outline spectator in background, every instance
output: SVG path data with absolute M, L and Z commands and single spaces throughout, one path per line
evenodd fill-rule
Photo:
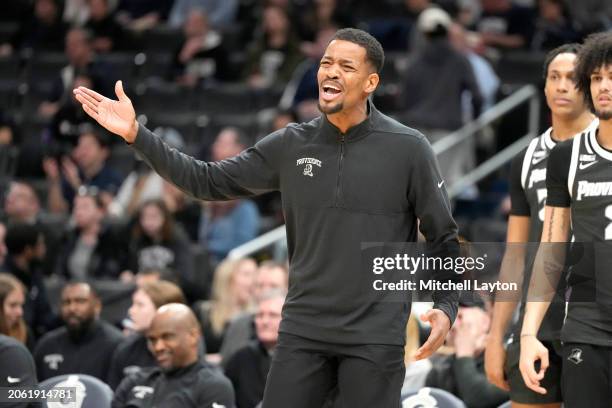
M 450 355 L 435 355 L 431 357 L 432 368 L 427 377 L 425 386 L 443 389 L 456 395 L 471 408 L 495 408 L 510 398 L 507 393 L 488 382 L 484 370 L 484 353 L 487 335 L 490 324 L 490 317 L 481 298 L 475 294 L 469 294 L 463 293 L 459 308 L 457 318 L 447 338 L 447 344 L 453 348 L 454 353 Z
M 50 118 L 57 112 L 63 101 L 72 97 L 71 92 L 72 87 L 75 78 L 79 72 L 87 72 L 100 92 L 104 92 L 110 90 L 110 86 L 113 82 L 114 78 L 111 67 L 107 64 L 101 61 L 97 60 L 93 48 L 91 35 L 85 30 L 81 28 L 71 28 L 65 36 L 65 53 L 68 59 L 68 65 L 62 69 L 54 83 L 51 91 L 46 101 L 41 104 L 38 111 L 41 116 L 45 118 Z
M 146 333 L 149 328 L 158 308 L 169 303 L 186 303 L 184 295 L 178 286 L 170 282 L 164 280 L 142 284 L 134 293 L 132 297 L 132 304 L 128 311 L 129 316 L 132 326 L 130 327 L 135 333 L 122 341 L 113 354 L 108 380 L 108 384 L 115 390 L 124 377 L 142 372 L 147 368 L 156 367 L 156 359 L 147 345 Z
M 34 225 L 43 233 L 47 250 L 43 264 L 43 270 L 45 275 L 49 275 L 54 271 L 54 267 L 59 246 L 60 233 L 51 226 L 46 224 L 43 220 L 43 214 L 38 196 L 31 185 L 26 182 L 20 181 L 12 181 L 9 186 L 4 205 L 4 216 L 7 223 L 22 223 Z
M 7 222 L 16 222 L 32 224 L 37 224 L 40 212 L 40 202 L 32 186 L 26 182 L 18 181 L 12 181 L 9 186 L 4 203 L 4 215 Z
M 479 19 L 476 23 L 476 31 L 480 34 L 480 38 L 484 46 L 499 49 L 524 49 L 528 48 L 531 41 L 534 29 L 534 14 L 532 10 L 523 6 L 517 4 L 512 0 L 481 0 L 482 12 Z
M 256 339 L 250 342 L 230 357 L 225 366 L 225 373 L 232 383 L 235 391 L 237 408 L 254 408 L 262 401 L 267 377 L 270 367 L 271 357 L 277 344 L 282 308 L 287 293 L 281 290 L 265 291 L 258 300 L 255 317 Z
M 202 204 L 202 213 L 199 228 L 199 242 L 206 247 L 210 254 L 214 265 L 224 259 L 231 250 L 255 238 L 259 231 L 260 219 L 257 207 L 252 200 L 245 199 L 227 201 L 207 202 Z M 211 161 L 219 161 L 234 157 L 247 148 L 250 144 L 245 134 L 237 128 L 227 127 L 221 130 L 211 148 Z
M 12 337 L 28 347 L 29 350 L 33 349 L 34 344 L 34 340 L 24 319 L 24 308 L 26 293 L 26 288 L 19 280 L 10 274 L 0 273 L 0 334 Z
M 459 24 L 453 23 L 449 28 L 449 37 L 454 48 L 462 54 L 466 56 L 471 66 L 482 97 L 482 112 L 486 111 L 495 104 L 500 84 L 500 80 L 488 60 L 473 51 L 470 47 L 468 35 L 467 31 Z M 467 104 L 464 102 L 463 110 L 468 113 L 464 120 L 468 121 L 476 117 L 472 112 L 472 104 L 470 99 Z
M 573 43 L 579 41 L 581 37 L 575 28 L 569 14 L 568 6 L 564 0 L 538 0 L 538 15 L 535 24 L 535 31 L 531 43 L 531 49 L 535 51 L 548 51 L 567 43 Z
M 256 38 L 251 45 L 246 66 L 246 74 L 249 84 L 256 88 L 264 88 L 284 86 L 289 80 L 294 70 L 302 58 L 297 38 L 292 31 L 290 21 L 286 11 L 282 7 L 268 6 L 264 10 Z
M 134 168 L 128 175 L 121 185 L 117 194 L 108 209 L 109 215 L 120 218 L 123 217 L 132 217 L 146 201 L 158 199 L 164 199 L 164 180 L 156 173 L 136 154 L 134 164 Z M 154 129 L 167 144 L 182 152 L 185 148 L 185 143 L 180 133 L 172 128 L 160 128 Z
M 81 187 L 74 199 L 72 215 L 73 225 L 65 233 L 56 269 L 56 273 L 70 279 L 115 279 L 119 277 L 121 269 L 125 262 L 123 245 L 111 227 L 104 223 L 104 207 L 95 188 Z
M 220 350 L 222 358 L 222 364 L 225 365 L 228 360 L 236 351 L 245 346 L 252 340 L 256 339 L 255 322 L 255 314 L 248 312 L 240 315 L 231 320 L 228 326 L 226 334 Z M 286 292 L 288 289 L 288 270 L 285 265 L 272 261 L 265 261 L 259 267 L 257 271 L 257 276 L 255 280 L 254 299 L 260 299 L 264 293 L 271 291 L 282 291 Z
M 9 44 L 3 44 L 0 48 L 0 55 L 4 55 L 24 49 L 31 49 L 35 51 L 43 51 L 48 52 L 57 51 L 61 52 L 67 29 L 67 25 L 61 20 L 61 9 L 59 0 L 34 0 L 33 13 L 27 13 L 25 21 L 20 22 L 19 29 Z
M 69 155 L 72 150 L 77 144 L 79 135 L 91 128 L 93 123 L 91 117 L 85 114 L 73 95 L 70 95 L 60 101 L 59 107 L 57 111 L 53 116 L 49 125 L 43 141 L 47 146 L 46 155 L 58 158 L 65 155 Z M 73 86 L 91 86 L 95 88 L 92 77 L 85 71 L 76 71 Z
M 569 1 L 565 4 L 569 7 L 571 19 L 577 26 L 577 27 L 583 36 L 599 31 L 605 31 L 612 28 L 612 2 L 597 0 L 582 0 L 580 1 Z
M 302 52 L 309 58 L 297 67 L 296 72 L 302 70 L 303 72 L 295 90 L 291 108 L 296 112 L 299 122 L 308 122 L 316 117 L 320 114 L 318 107 L 319 86 L 317 80 L 317 74 L 319 67 L 320 61 L 328 44 L 337 30 L 337 27 L 325 27 L 317 31 L 315 42 L 302 44 Z
M 131 229 L 126 270 L 130 271 L 132 275 L 144 270 L 155 269 L 159 270 L 170 269 L 177 273 L 181 288 L 188 291 L 195 278 L 195 268 L 193 255 L 190 249 L 190 241 L 182 228 L 175 224 L 172 216 L 162 200 L 152 200 L 144 203 L 135 217 L 134 225 Z
M 207 359 L 217 364 L 220 360 L 219 352 L 228 326 L 231 320 L 242 313 L 252 310 L 254 284 L 257 272 L 257 264 L 253 259 L 244 258 L 237 260 L 224 260 L 215 270 L 212 287 L 211 300 L 195 303 L 194 309 L 205 335 Z
M 42 264 L 46 250 L 44 236 L 36 225 L 21 223 L 14 223 L 9 226 L 6 237 L 6 245 L 9 254 L 6 259 L 4 267 L 5 271 L 16 277 L 25 285 L 27 292 L 24 310 L 24 318 L 27 324 L 34 332 L 34 336 L 38 337 L 56 326 L 56 318 L 50 306 L 46 288 L 43 281 Z
M 318 33 L 324 30 L 337 30 L 339 26 L 343 27 L 352 25 L 350 17 L 346 14 L 339 4 L 341 0 L 313 0 L 300 17 L 299 26 L 299 30 L 300 38 L 308 42 L 316 42 Z M 306 53 L 307 56 L 312 56 L 312 53 Z
M 198 9 L 193 9 L 188 15 L 183 27 L 184 41 L 175 54 L 172 68 L 171 77 L 180 84 L 193 86 L 199 83 L 214 80 L 224 80 L 230 78 L 231 67 L 229 66 L 227 53 L 222 43 L 223 39 L 220 33 L 210 28 L 206 13 Z
M 122 43 L 125 39 L 125 34 L 121 25 L 117 22 L 109 4 L 109 0 L 87 0 L 90 12 L 84 27 L 92 33 L 92 47 L 95 52 L 102 53 L 106 53 L 121 48 Z
M 112 404 L 113 408 L 141 406 L 157 406 L 167 408 L 234 407 L 234 394 L 230 381 L 217 370 L 200 360 L 198 347 L 200 343 L 201 334 L 199 325 L 193 313 L 187 306 L 180 304 L 168 304 L 161 307 L 156 313 L 147 334 L 148 341 L 159 366 L 149 372 L 144 372 L 125 378 L 116 390 Z
M 208 20 L 211 26 L 216 29 L 228 27 L 233 23 L 236 17 L 239 5 L 239 0 L 175 0 L 168 19 L 168 25 L 175 28 L 183 26 L 189 15 L 192 11 L 198 9 L 203 11 L 208 16 Z
M 103 381 L 107 380 L 112 354 L 123 337 L 120 331 L 108 323 L 100 319 L 101 301 L 91 285 L 81 282 L 71 282 L 65 285 L 61 294 L 61 316 L 65 325 L 48 333 L 39 340 L 34 352 L 34 356 L 39 380 L 43 380 L 63 374 L 87 374 L 98 378 Z
M 172 6 L 172 0 L 120 0 L 117 7 L 117 20 L 126 28 L 136 31 L 141 31 L 153 28 L 158 24 L 165 22 Z
M 98 190 L 105 209 L 109 205 L 121 183 L 121 179 L 118 173 L 107 164 L 107 160 L 110 154 L 109 138 L 104 134 L 88 129 L 79 136 L 77 144 L 69 157 L 63 157 L 61 161 L 61 173 L 58 162 L 55 158 L 45 158 L 43 165 L 49 184 L 48 201 L 48 207 L 51 212 L 60 213 L 66 213 L 69 209 L 69 203 L 73 202 L 75 194 L 81 186 L 96 187 Z
M 404 104 L 405 110 L 402 116 L 404 122 L 426 134 L 432 144 L 464 125 L 463 99 L 466 91 L 471 97 L 473 115 L 479 116 L 482 104 L 482 97 L 471 66 L 467 58 L 452 47 L 448 35 L 452 22 L 450 16 L 442 9 L 434 7 L 423 11 L 419 17 L 418 26 L 428 45 L 417 50 L 404 74 Z M 442 175 L 445 182 L 451 185 L 474 166 L 475 157 L 475 149 L 470 141 L 466 141 L 453 149 L 438 157 Z

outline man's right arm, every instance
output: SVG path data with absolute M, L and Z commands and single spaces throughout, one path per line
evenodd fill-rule
M 283 129 L 273 133 L 237 156 L 220 162 L 208 163 L 202 162 L 169 147 L 147 129 L 135 120 L 135 110 L 129 98 L 125 93 L 121 81 L 117 81 L 115 85 L 117 100 L 113 100 L 85 87 L 76 88 L 73 92 L 87 114 L 109 131 L 120 136 L 140 153 L 148 164 L 163 177 L 176 185 L 186 193 L 200 199 L 211 200 L 228 200 L 278 190 L 280 182 L 279 172 L 282 153 Z
M 570 230 L 570 213 L 571 197 L 568 188 L 568 177 L 573 145 L 569 142 L 564 142 L 555 147 L 551 153 L 547 167 L 547 201 L 545 209 L 545 216 L 540 245 L 535 260 L 526 305 L 526 309 L 521 332 L 521 354 L 519 366 L 526 386 L 536 392 L 543 394 L 547 391 L 539 384 L 548 366 L 548 351 L 537 338 L 539 328 L 554 295 L 565 263 L 565 252 Z M 536 373 L 534 365 L 537 360 L 541 361 L 540 370 Z
M 199 199 L 210 200 L 227 200 L 261 194 L 279 189 L 279 171 L 284 131 L 284 128 L 267 136 L 252 147 L 244 151 L 238 156 L 218 162 L 204 162 L 196 159 L 168 146 L 158 137 L 140 124 L 133 147 L 155 171 L 165 179 L 173 183 L 183 191 Z

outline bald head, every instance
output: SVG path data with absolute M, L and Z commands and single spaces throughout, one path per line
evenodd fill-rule
M 147 334 L 150 350 L 154 355 L 159 366 L 166 371 L 188 366 L 196 362 L 198 358 L 198 343 L 200 336 L 200 329 L 199 324 L 194 314 L 189 307 L 183 304 L 171 303 L 163 306 L 158 309 L 153 319 Z
M 192 310 L 186 305 L 178 303 L 170 303 L 160 307 L 157 311 L 152 323 L 152 324 L 156 324 L 163 326 L 169 325 L 178 330 L 186 331 L 195 330 L 199 330 L 199 324 Z

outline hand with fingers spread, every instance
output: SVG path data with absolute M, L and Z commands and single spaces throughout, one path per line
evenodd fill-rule
M 524 381 L 527 387 L 540 394 L 546 394 L 546 389 L 541 386 L 540 382 L 544 377 L 546 370 L 549 365 L 549 359 L 548 350 L 534 335 L 521 335 L 521 346 L 519 368 Z M 539 371 L 536 371 L 535 365 L 537 361 L 540 361 L 540 367 Z
M 443 345 L 451 326 L 449 317 L 442 311 L 438 309 L 431 309 L 420 317 L 423 322 L 429 322 L 431 327 L 431 331 L 427 341 L 415 352 L 415 359 L 418 360 L 425 359 L 434 353 L 437 349 Z
M 123 89 L 122 81 L 116 81 L 115 90 L 118 100 L 112 100 L 90 89 L 83 87 L 79 87 L 73 90 L 76 98 L 82 105 L 84 111 L 98 122 L 102 126 L 111 132 L 121 136 L 127 143 L 133 143 L 136 137 L 138 129 L 138 123 L 135 119 L 135 111 L 130 99 L 128 98 Z

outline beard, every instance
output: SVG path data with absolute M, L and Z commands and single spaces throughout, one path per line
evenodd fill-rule
M 93 324 L 94 320 L 93 318 L 92 319 L 80 320 L 78 324 L 71 323 L 73 324 L 66 323 L 65 325 L 69 336 L 73 341 L 77 342 L 84 337 L 87 332 L 89 331 Z
M 600 120 L 604 120 L 604 121 L 612 119 L 612 109 L 600 110 L 596 108 L 595 109 L 595 114 Z
M 343 107 L 343 103 L 341 102 L 335 105 L 324 108 L 319 101 L 317 104 L 318 108 L 322 113 L 327 114 L 334 114 L 339 112 L 342 111 Z

